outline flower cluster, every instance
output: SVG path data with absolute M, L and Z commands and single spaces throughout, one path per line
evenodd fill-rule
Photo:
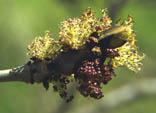
M 138 55 L 137 48 L 135 44 L 135 33 L 132 28 L 133 24 L 133 20 L 131 16 L 128 16 L 126 20 L 121 20 L 121 19 L 117 21 L 115 26 L 111 27 L 111 23 L 112 21 L 109 17 L 106 9 L 101 10 L 102 14 L 102 18 L 96 18 L 95 13 L 89 8 L 84 11 L 80 17 L 75 18 L 66 20 L 61 23 L 58 34 L 60 38 L 58 42 L 51 38 L 51 37 L 48 31 L 44 37 L 39 37 L 34 40 L 31 45 L 28 46 L 29 54 L 32 58 L 40 59 L 38 60 L 42 61 L 47 60 L 50 73 L 49 77 L 43 81 L 44 88 L 48 89 L 49 83 L 53 84 L 54 91 L 59 92 L 60 96 L 68 102 L 72 100 L 74 96 L 69 96 L 67 92 L 67 88 L 69 83 L 73 82 L 74 80 L 78 82 L 77 90 L 85 97 L 89 96 L 98 99 L 102 98 L 103 94 L 101 90 L 103 84 L 107 84 L 112 78 L 115 74 L 114 69 L 120 66 L 125 66 L 129 69 L 136 72 L 140 70 L 141 62 L 144 58 L 144 54 L 142 55 Z M 69 64 L 65 63 L 69 61 Z
M 112 59 L 112 63 L 114 67 L 122 66 L 126 66 L 129 69 L 135 72 L 137 72 L 141 70 L 141 68 L 140 68 L 142 64 L 140 61 L 144 59 L 145 55 L 144 54 L 140 55 L 138 54 L 136 45 L 135 44 L 136 40 L 135 39 L 135 33 L 131 28 L 133 24 L 133 22 L 132 24 L 133 20 L 131 16 L 129 15 L 127 19 L 122 21 L 121 20 L 117 21 L 117 25 L 128 26 L 129 29 L 127 31 L 127 43 L 126 43 L 122 46 L 118 48 L 115 48 L 115 50 L 119 51 L 120 56 L 116 57 Z
M 79 85 L 78 89 L 82 95 L 86 97 L 89 96 L 94 98 L 99 99 L 103 97 L 103 93 L 101 91 L 101 84 L 107 84 L 112 78 L 114 74 L 115 76 L 114 68 L 110 61 L 106 61 L 107 58 L 114 58 L 118 56 L 119 56 L 119 52 L 112 49 L 106 49 L 102 52 L 101 56 L 103 57 L 99 57 L 99 55 L 95 54 L 93 55 L 92 59 L 88 60 L 84 60 L 80 65 L 79 67 L 78 65 L 77 71 L 75 75 L 75 79 L 78 80 Z
M 67 85 L 71 82 L 73 78 L 68 76 L 56 74 L 53 74 L 52 78 L 50 79 L 53 81 L 51 81 L 53 84 L 53 88 L 55 92 L 59 92 L 60 97 L 64 99 L 67 103 L 71 101 L 73 98 L 73 96 L 68 94 L 67 89 Z
M 28 51 L 28 55 L 32 56 L 30 57 L 32 58 L 36 58 L 40 60 L 52 59 L 53 60 L 58 56 L 61 51 L 61 49 L 62 45 L 57 41 L 56 42 L 53 38 L 52 39 L 50 34 L 49 31 L 46 32 L 44 37 L 36 37 L 32 43 L 32 44 L 27 47 L 29 48 L 27 48 L 29 52 Z
M 94 98 L 99 99 L 103 97 L 103 95 L 101 91 L 101 83 L 106 84 L 111 80 L 113 75 L 114 75 L 114 70 L 110 64 L 104 65 L 103 63 L 100 67 L 100 60 L 98 59 L 94 59 L 93 61 L 89 61 L 87 60 L 83 61 L 80 67 L 78 68 L 77 73 L 75 76 L 76 80 L 80 81 L 79 82 L 79 86 L 78 89 L 82 95 L 86 97 L 89 96 L 93 97 Z
M 112 59 L 113 66 L 116 67 L 121 66 L 125 66 L 131 70 L 135 72 L 137 72 L 141 70 L 141 66 L 143 65 L 140 61 L 144 59 L 145 55 L 144 54 L 140 55 L 139 56 L 137 51 L 136 50 L 136 46 L 132 43 L 134 42 L 131 42 L 127 43 L 123 46 L 120 48 L 115 49 L 118 50 L 120 54 L 120 56 L 118 57 L 114 57 L 116 58 Z
M 107 12 L 107 10 L 105 9 L 102 10 L 102 17 L 97 19 L 94 13 L 91 9 L 90 7 L 83 12 L 81 17 L 72 19 L 67 19 L 67 20 L 62 22 L 59 31 L 59 35 L 61 42 L 65 45 L 69 46 L 69 48 L 76 49 L 84 48 L 83 47 L 85 44 L 87 39 L 93 32 L 97 32 L 99 36 L 100 36 L 102 32 L 110 28 L 112 20 L 108 17 Z

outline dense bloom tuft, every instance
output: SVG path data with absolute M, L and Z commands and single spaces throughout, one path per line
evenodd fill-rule
M 61 49 L 62 45 L 58 43 L 60 42 L 56 41 L 53 38 L 52 39 L 50 34 L 49 31 L 48 31 L 46 32 L 44 37 L 36 37 L 32 43 L 33 44 L 29 45 L 27 49 L 29 50 L 28 56 L 29 54 L 31 57 L 32 58 L 36 58 L 41 60 L 52 59 L 54 60 L 58 55 L 61 51 Z
M 107 84 L 112 78 L 115 73 L 114 74 L 114 69 L 112 65 L 109 62 L 105 64 L 101 63 L 100 59 L 101 60 L 103 60 L 103 59 L 97 58 L 96 59 L 90 60 L 91 61 L 87 60 L 83 61 L 77 70 L 75 77 L 76 81 L 77 79 L 79 83 L 78 91 L 79 90 L 82 95 L 86 97 L 86 96 L 90 96 L 94 98 L 99 99 L 103 97 L 103 93 L 101 91 L 101 84 Z M 105 59 L 107 57 L 114 57 L 116 56 L 116 52 L 112 50 L 106 50 L 104 55 Z
M 134 44 L 133 42 L 128 42 L 123 46 L 122 47 L 115 49 L 119 51 L 120 56 L 116 57 L 113 59 L 112 60 L 113 66 L 116 67 L 121 66 L 125 66 L 131 70 L 135 72 L 137 72 L 141 70 L 141 66 L 143 65 L 140 61 L 144 59 L 145 55 L 144 54 L 140 55 L 138 55 L 137 48 Z
M 119 52 L 120 56 L 113 58 L 112 61 L 114 67 L 122 66 L 126 66 L 129 69 L 135 72 L 137 72 L 141 70 L 142 63 L 140 61 L 144 59 L 145 55 L 144 54 L 140 55 L 138 53 L 137 48 L 135 44 L 136 40 L 135 39 L 135 33 L 132 29 L 133 21 L 132 17 L 129 15 L 126 20 L 121 21 L 121 20 L 117 22 L 117 25 L 127 26 L 128 28 L 126 32 L 126 33 L 122 34 L 124 35 L 126 34 L 127 38 L 127 42 L 122 46 L 118 48 L 114 49 L 117 50 Z
M 81 17 L 79 17 L 72 19 L 67 19 L 67 20 L 62 22 L 60 27 L 59 30 L 59 36 L 63 44 L 68 46 L 73 49 L 78 49 L 83 48 L 83 47 L 85 44 L 87 39 L 93 32 L 97 32 L 100 37 L 101 33 L 109 28 L 110 28 L 112 20 L 108 17 L 107 12 L 108 11 L 103 9 L 101 12 L 102 12 L 102 17 L 97 19 L 94 13 L 91 9 L 90 7 L 83 12 Z
M 113 27 L 111 25 L 112 21 L 109 17 L 106 9 L 101 9 L 102 15 L 100 18 L 96 18 L 95 13 L 89 8 L 83 11 L 81 16 L 72 19 L 68 19 L 62 22 L 59 28 L 59 32 L 58 33 L 59 37 L 59 41 L 55 41 L 47 31 L 44 37 L 38 37 L 33 41 L 31 45 L 28 46 L 29 54 L 32 60 L 36 63 L 35 59 L 42 61 L 46 60 L 47 66 L 50 74 L 46 75 L 46 79 L 42 80 L 43 85 L 47 90 L 49 87 L 49 83 L 52 83 L 54 91 L 58 92 L 61 98 L 63 98 L 67 103 L 73 99 L 73 96 L 70 96 L 67 89 L 69 84 L 74 81 L 78 82 L 77 90 L 85 97 L 89 96 L 98 99 L 102 98 L 104 96 L 101 90 L 102 86 L 108 84 L 115 74 L 114 69 L 120 66 L 125 66 L 132 71 L 137 72 L 141 69 L 140 66 L 142 65 L 141 60 L 143 60 L 145 55 L 139 55 L 137 49 L 135 38 L 135 33 L 132 28 L 133 24 L 133 19 L 130 15 L 124 20 L 119 19 Z

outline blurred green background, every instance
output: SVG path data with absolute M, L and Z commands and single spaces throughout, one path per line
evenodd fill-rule
M 142 62 L 144 62 L 141 72 L 136 74 L 130 71 L 125 68 L 121 68 L 116 70 L 117 76 L 107 85 L 103 87 L 103 91 L 105 96 L 101 100 L 97 100 L 89 98 L 85 98 L 81 96 L 78 92 L 75 92 L 75 99 L 71 103 L 67 104 L 59 97 L 57 93 L 54 93 L 52 87 L 47 91 L 43 88 L 41 84 L 34 84 L 34 85 L 17 82 L 4 83 L 0 83 L 0 113 L 96 113 L 143 113 L 156 113 L 156 75 L 155 77 L 156 69 L 156 52 L 155 48 L 156 38 L 156 0 L 0 0 L 0 65 L 0 69 L 4 69 L 11 68 L 24 64 L 28 61 L 29 57 L 26 55 L 27 51 L 27 45 L 37 36 L 42 36 L 46 30 L 50 30 L 53 37 L 58 38 L 57 32 L 60 22 L 68 18 L 72 18 L 76 16 L 80 16 L 82 11 L 88 7 L 90 7 L 96 12 L 97 16 L 100 15 L 100 8 L 109 8 L 110 12 L 110 16 L 114 19 L 121 17 L 125 19 L 129 13 L 134 17 L 134 29 L 138 32 L 136 37 L 138 41 L 137 44 L 141 53 L 144 52 L 146 55 L 146 59 Z

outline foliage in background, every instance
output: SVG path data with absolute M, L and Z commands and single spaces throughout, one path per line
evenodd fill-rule
M 85 8 L 89 6 L 93 8 L 97 13 L 100 8 L 107 7 L 105 3 L 106 2 L 94 0 L 78 1 L 73 5 L 66 3 L 62 2 L 62 0 L 49 0 L 45 1 L 41 0 L 26 0 L 28 1 L 20 0 L 0 0 L 0 10 L 1 14 L 0 21 L 0 52 L 1 50 L 0 59 L 0 68 L 3 69 L 15 67 L 19 65 L 24 64 L 28 59 L 25 54 L 27 45 L 33 40 L 35 36 L 41 36 L 47 29 L 51 31 L 54 37 L 58 37 L 57 32 L 59 22 L 63 20 L 73 16 L 77 16 Z M 105 95 L 106 97 L 108 92 L 133 81 L 136 82 L 141 79 L 151 78 L 155 76 L 156 52 L 154 51 L 156 39 L 155 29 L 156 23 L 155 9 L 156 2 L 147 1 L 149 2 L 144 1 L 138 2 L 138 0 L 132 0 L 127 3 L 122 9 L 121 13 L 117 14 L 118 17 L 126 17 L 128 13 L 134 16 L 135 22 L 134 29 L 138 30 L 137 31 L 137 36 L 138 44 L 142 51 L 147 54 L 147 60 L 145 61 L 145 65 L 141 73 L 136 75 L 126 70 L 125 68 L 121 70 L 116 70 L 119 76 L 114 78 L 113 82 L 111 82 L 109 86 L 104 88 Z M 41 86 L 35 85 L 31 85 L 20 83 L 5 83 L 0 85 L 1 92 L 0 95 L 1 102 L 0 103 L 0 112 L 5 113 L 16 112 L 31 113 L 35 112 L 40 113 L 44 112 L 51 113 L 55 112 L 59 109 L 59 105 L 63 102 L 56 94 L 51 91 L 46 92 Z M 112 111 L 112 113 L 120 112 L 128 112 L 125 110 L 129 109 L 129 112 L 139 112 L 145 113 L 148 111 L 156 112 L 154 106 L 155 102 L 155 96 L 149 97 L 144 95 L 137 100 L 134 100 L 130 103 L 125 104 Z M 95 110 L 100 102 L 96 102 L 93 100 L 87 99 L 83 99 L 80 95 L 76 94 L 79 98 L 73 102 L 70 111 L 76 112 L 79 110 L 83 110 L 82 107 L 88 105 L 94 104 Z M 99 13 L 96 14 L 99 15 Z

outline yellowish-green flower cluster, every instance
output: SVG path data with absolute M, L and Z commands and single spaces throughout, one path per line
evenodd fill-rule
M 115 57 L 116 58 L 112 59 L 113 63 L 113 66 L 116 67 L 121 66 L 125 66 L 131 70 L 135 72 L 137 72 L 141 70 L 141 68 L 140 68 L 142 64 L 140 61 L 144 59 L 144 54 L 142 55 L 138 55 L 137 48 L 134 44 L 133 42 L 129 42 L 127 43 L 123 46 L 119 48 L 115 49 L 119 51 L 120 55 L 121 56 Z
M 141 71 L 140 70 L 141 68 L 139 67 L 143 64 L 140 61 L 144 59 L 145 55 L 144 54 L 140 55 L 138 55 L 137 48 L 135 44 L 135 34 L 133 30 L 132 29 L 133 21 L 131 16 L 128 16 L 128 18 L 122 22 L 120 21 L 117 22 L 118 27 L 119 25 L 126 26 L 128 28 L 126 32 L 123 34 L 121 35 L 125 36 L 125 34 L 128 41 L 121 47 L 114 49 L 118 51 L 120 55 L 119 56 L 112 59 L 113 66 L 116 67 L 121 66 L 125 66 L 129 69 L 135 72 Z
M 100 18 L 96 18 L 94 13 L 91 9 L 90 7 L 83 12 L 81 17 L 79 17 L 72 19 L 67 19 L 67 20 L 62 22 L 59 31 L 59 36 L 63 44 L 68 46 L 73 49 L 78 49 L 82 48 L 86 41 L 92 32 L 97 32 L 100 37 L 101 33 L 109 28 L 110 28 L 112 20 L 108 17 L 107 12 L 107 10 L 105 9 L 101 10 L 102 14 L 102 17 Z
M 51 36 L 49 32 L 48 31 L 46 32 L 44 37 L 37 37 L 33 40 L 32 44 L 28 46 L 28 51 L 29 49 L 28 55 L 29 55 L 33 58 L 37 58 L 41 60 L 50 59 L 55 59 L 57 56 L 61 51 L 61 47 L 62 47 L 59 42 L 54 40 Z

